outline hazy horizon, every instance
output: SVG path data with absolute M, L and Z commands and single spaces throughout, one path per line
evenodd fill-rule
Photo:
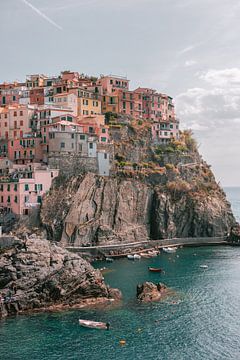
M 238 19 L 240 11 L 240 3 L 236 0 L 148 0 L 123 0 L 116 2 L 109 0 L 31 0 L 0 0 L 2 15 L 0 26 L 0 37 L 3 55 L 0 61 L 0 82 L 6 81 L 23 80 L 28 73 L 44 73 L 48 75 L 55 75 L 66 69 L 97 76 L 110 73 L 126 76 L 131 80 L 130 86 L 133 89 L 140 85 L 157 89 L 174 97 L 177 115 L 181 121 L 181 128 L 192 128 L 200 146 L 200 151 L 206 161 L 211 164 L 217 180 L 224 186 L 240 186 L 240 161 L 239 152 L 240 116 L 240 48 L 236 46 L 240 33 L 240 25 Z

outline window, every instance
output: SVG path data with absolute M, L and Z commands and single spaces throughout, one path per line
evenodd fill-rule
M 123 102 L 123 109 L 126 109 L 126 102 Z
M 60 146 L 61 148 L 65 148 L 65 143 L 63 142 L 61 142 Z
M 23 111 L 20 111 L 20 116 L 23 116 Z
M 25 203 L 29 201 L 29 196 L 25 196 L 24 199 L 24 201 Z
M 13 96 L 13 101 L 16 101 L 16 96 Z
M 10 203 L 11 199 L 11 197 L 9 195 L 7 198 L 7 202 Z
M 23 120 L 20 120 L 20 126 L 23 126 Z
M 101 137 L 101 141 L 104 142 L 106 142 L 106 137 Z
M 8 184 L 7 187 L 7 191 L 10 191 L 10 184 Z
M 173 129 L 173 124 L 170 124 L 170 129 Z
M 1 196 L 1 203 L 5 202 L 4 201 L 3 196 Z
M 37 201 L 40 205 L 42 202 L 42 197 L 40 196 L 37 197 Z
M 29 184 L 25 184 L 24 189 L 24 191 L 29 191 Z
M 17 203 L 18 201 L 18 197 L 16 195 L 14 198 L 14 202 Z
M 85 135 L 81 134 L 80 135 L 80 140 L 85 140 Z
M 74 134 L 71 134 L 71 138 L 74 139 Z
M 106 129 L 104 128 L 102 128 L 102 133 L 106 133 Z
M 0 187 L 0 191 L 3 191 L 3 184 L 1 184 Z
M 14 191 L 17 191 L 17 184 L 14 184 Z
M 89 148 L 92 149 L 93 149 L 93 143 L 89 143 Z
M 14 111 L 14 117 L 18 116 L 17 115 L 17 111 Z
M 74 143 L 71 144 L 72 149 L 74 149 Z
M 104 153 L 104 159 L 107 159 L 107 153 Z

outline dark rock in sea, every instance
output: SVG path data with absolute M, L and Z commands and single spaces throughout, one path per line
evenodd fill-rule
M 80 307 L 90 305 L 95 305 L 114 302 L 112 300 L 119 300 L 121 296 L 120 292 L 105 285 L 100 271 L 94 269 L 91 265 L 76 254 L 71 253 L 60 247 L 46 240 L 37 238 L 32 238 L 25 241 L 18 241 L 15 245 L 1 249 L 0 258 L 0 317 L 31 311 L 66 309 L 70 307 Z
M 153 302 L 161 300 L 170 293 L 170 290 L 164 284 L 160 283 L 155 284 L 151 282 L 145 282 L 145 283 L 137 285 L 137 299 L 141 302 L 145 302 L 145 303 L 149 302 Z

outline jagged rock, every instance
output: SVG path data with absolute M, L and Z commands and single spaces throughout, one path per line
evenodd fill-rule
M 161 300 L 164 297 L 169 294 L 170 290 L 164 284 L 160 283 L 155 284 L 151 282 L 145 282 L 145 283 L 138 285 L 137 286 L 137 299 L 142 302 L 153 302 Z
M 236 223 L 229 204 L 223 191 L 214 183 L 214 189 L 201 191 L 191 187 L 191 182 L 187 184 L 188 188 L 181 190 L 166 186 L 154 186 L 136 179 L 106 178 L 91 174 L 87 174 L 79 184 L 78 188 L 71 196 L 72 201 L 68 208 L 67 214 L 64 208 L 62 215 L 58 213 L 57 223 L 54 210 L 51 215 L 46 205 L 52 201 L 52 207 L 58 208 L 64 197 L 64 193 L 57 197 L 54 193 L 50 195 L 42 210 L 43 221 L 49 231 L 49 235 L 58 233 L 60 226 L 63 232 L 59 234 L 58 241 L 62 240 L 62 244 L 79 246 L 84 245 L 99 245 L 115 243 L 122 243 L 177 237 L 212 237 L 225 236 Z M 170 183 L 177 187 L 178 181 Z M 68 186 L 72 186 L 70 180 Z
M 100 271 L 96 270 L 86 261 L 77 255 L 69 252 L 57 245 L 36 237 L 21 242 L 9 248 L 3 249 L 0 258 L 0 291 L 1 295 L 0 312 L 0 317 L 24 312 L 52 308 L 66 308 L 70 306 L 80 306 L 87 303 L 101 303 L 108 299 L 113 298 L 119 299 L 121 295 L 119 291 L 111 289 L 105 285 Z

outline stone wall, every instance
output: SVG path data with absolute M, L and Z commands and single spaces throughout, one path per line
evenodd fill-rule
M 67 155 L 63 155 L 59 156 L 49 157 L 49 166 L 52 168 L 56 168 L 60 169 L 61 174 L 72 176 L 73 175 L 77 175 L 86 172 L 91 172 L 98 173 L 98 169 L 97 158 L 93 158 L 80 156 L 75 154 L 69 154 Z

